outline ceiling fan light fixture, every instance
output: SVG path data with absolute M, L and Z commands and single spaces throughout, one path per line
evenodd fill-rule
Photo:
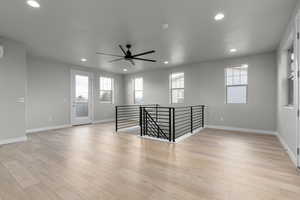
M 233 53 L 237 52 L 237 49 L 233 48 L 229 50 L 231 51 L 229 52 Z
M 122 70 L 125 72 L 129 71 L 125 68 L 125 69 Z
M 86 62 L 88 60 L 85 58 L 81 58 L 81 62 Z
M 164 64 L 167 64 L 165 65 L 169 64 L 169 61 L 164 61 Z
M 40 8 L 40 3 L 38 1 L 34 0 L 27 0 L 27 4 L 31 7 L 34 8 Z
M 214 21 L 219 21 L 224 19 L 225 17 L 224 13 L 217 13 L 214 18 L 216 20 Z

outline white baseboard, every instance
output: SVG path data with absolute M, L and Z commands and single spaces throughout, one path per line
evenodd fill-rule
M 51 130 L 55 130 L 59 129 L 68 128 L 72 127 L 72 125 L 68 124 L 64 125 L 55 126 L 47 127 L 33 129 L 30 129 L 26 130 L 26 133 L 33 133 L 47 131 Z
M 64 125 L 60 125 L 56 126 L 46 127 L 31 129 L 26 130 L 26 133 L 33 133 L 47 131 L 60 129 L 73 127 L 72 126 L 71 124 L 66 124 Z M 92 124 L 105 123 L 109 122 L 113 122 L 115 120 L 111 119 L 107 119 L 105 120 L 93 121 Z
M 27 136 L 23 136 L 23 137 L 10 138 L 8 139 L 0 140 L 0 145 L 9 144 L 14 143 L 27 141 Z
M 246 132 L 251 133 L 262 134 L 273 135 L 277 135 L 277 132 L 275 131 L 262 130 L 254 129 L 239 128 L 235 127 L 220 126 L 212 125 L 206 125 L 205 128 L 218 129 L 222 130 L 235 131 Z
M 279 133 L 277 136 L 280 142 L 288 154 L 291 160 L 296 167 L 298 167 L 297 161 L 297 157 L 296 156 L 289 147 Z
M 112 119 L 107 119 L 103 120 L 100 120 L 91 122 L 94 124 L 99 124 L 104 123 L 113 122 L 116 120 Z

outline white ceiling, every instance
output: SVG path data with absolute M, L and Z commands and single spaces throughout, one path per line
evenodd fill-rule
M 129 68 L 127 73 L 150 69 L 174 66 L 241 55 L 251 54 L 275 50 L 283 33 L 297 0 L 40 0 L 41 8 L 35 9 L 28 7 L 25 0 L 1 0 L 0 7 L 0 35 L 8 37 L 25 43 L 30 53 L 37 56 L 46 57 L 73 64 L 101 68 L 109 71 L 123 73 L 123 67 Z M 125 45 L 130 42 L 133 46 L 133 52 L 139 52 L 153 49 L 157 51 L 154 55 L 149 55 L 144 57 L 158 59 L 158 63 L 147 63 L 136 61 L 137 65 L 132 67 L 125 61 L 112 64 L 107 63 L 112 57 L 99 56 L 94 53 L 98 51 L 116 54 L 122 54 L 118 48 L 119 44 Z M 217 22 L 212 19 L 217 12 L 223 12 L 226 16 L 223 21 Z M 237 48 L 238 52 L 234 54 L 229 53 L 230 48 Z M 161 26 L 165 23 L 169 24 L 169 29 L 163 30 Z M 89 59 L 86 63 L 79 62 L 82 57 Z M 162 63 L 166 60 L 171 63 L 167 66 Z

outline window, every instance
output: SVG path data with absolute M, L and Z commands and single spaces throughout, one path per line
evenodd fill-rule
M 170 94 L 171 104 L 182 103 L 184 103 L 184 73 L 172 73 L 170 76 Z
M 288 86 L 287 95 L 287 104 L 290 106 L 294 105 L 294 82 L 295 78 L 294 61 L 294 51 L 293 44 L 288 50 L 288 78 L 287 83 L 288 81 L 287 88 Z
M 144 101 L 143 96 L 143 78 L 135 78 L 133 82 L 134 86 L 134 104 L 143 104 Z
M 244 66 L 226 68 L 225 72 L 226 84 L 226 103 L 229 104 L 245 104 L 247 103 L 248 77 L 248 65 L 242 65 Z
M 100 77 L 100 102 L 105 103 L 113 103 L 113 99 L 114 93 L 113 95 L 114 80 L 112 78 L 104 77 Z

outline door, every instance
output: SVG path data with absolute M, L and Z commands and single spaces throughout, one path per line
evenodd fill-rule
M 92 113 L 93 108 L 91 107 L 93 106 L 92 101 L 92 77 L 91 73 L 82 71 L 78 71 L 72 70 L 71 73 L 71 124 L 74 125 L 80 125 L 92 123 L 93 114 Z

